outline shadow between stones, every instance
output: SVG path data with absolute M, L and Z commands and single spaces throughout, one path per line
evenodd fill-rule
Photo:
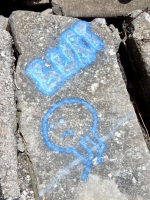
M 133 0 L 118 0 L 120 3 L 125 4 L 126 4 L 132 1 Z

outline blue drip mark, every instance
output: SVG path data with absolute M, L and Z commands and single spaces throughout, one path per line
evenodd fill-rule
M 87 67 L 91 64 L 96 60 L 96 53 L 101 50 L 104 46 L 103 41 L 96 35 L 90 31 L 91 28 L 89 23 L 84 21 L 79 20 L 75 23 L 68 29 L 61 34 L 60 40 L 55 48 L 49 49 L 46 53 L 46 60 L 40 58 L 32 61 L 27 65 L 26 70 L 26 75 L 32 79 L 35 84 L 37 89 L 44 94 L 51 96 L 64 85 L 67 80 L 71 78 L 76 74 L 82 69 Z M 46 67 L 46 61 L 52 65 L 51 69 Z
M 82 162 L 85 166 L 85 168 L 81 178 L 82 180 L 86 180 L 91 169 L 92 165 L 93 153 L 93 149 L 91 150 L 87 145 L 87 143 L 89 143 L 96 149 L 98 153 L 97 158 L 97 164 L 100 164 L 102 161 L 102 155 L 106 148 L 105 144 L 103 143 L 97 133 L 98 119 L 97 114 L 94 108 L 87 102 L 82 99 L 76 98 L 66 98 L 54 104 L 47 112 L 43 118 L 42 123 L 42 133 L 43 139 L 47 147 L 56 152 L 61 153 L 65 153 L 72 154 L 82 161 Z M 81 154 L 78 152 L 76 148 L 72 147 L 66 148 L 60 147 L 54 144 L 53 143 L 50 139 L 48 135 L 48 120 L 57 109 L 64 105 L 69 105 L 71 104 L 79 104 L 85 106 L 86 108 L 92 116 L 93 120 L 93 123 L 90 129 L 90 131 L 94 137 L 97 142 L 95 142 L 87 135 L 84 136 L 84 138 L 80 138 L 79 141 L 80 146 L 84 149 L 88 156 L 88 158 L 86 158 Z M 73 132 L 69 130 L 67 131 L 69 132 L 65 132 L 61 135 L 65 138 L 66 134 L 71 134 L 69 135 L 73 136 Z
M 73 137 L 74 135 L 73 131 L 69 130 L 68 130 L 64 132 L 63 131 L 62 136 L 63 138 L 67 136 L 65 135 L 69 135 Z

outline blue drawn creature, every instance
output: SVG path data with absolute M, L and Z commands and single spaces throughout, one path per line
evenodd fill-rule
M 103 41 L 95 34 L 90 30 L 90 24 L 87 22 L 79 20 L 61 34 L 60 39 L 56 47 L 49 49 L 46 53 L 46 59 L 44 60 L 40 58 L 34 60 L 30 62 L 26 68 L 26 75 L 30 77 L 34 82 L 38 90 L 42 92 L 43 94 L 51 96 L 59 89 L 63 86 L 66 81 L 71 78 L 76 74 L 82 69 L 87 67 L 91 64 L 96 60 L 96 53 L 101 50 L 104 46 Z M 46 61 L 52 66 L 50 68 L 46 67 Z
M 89 103 L 84 100 L 77 98 L 66 98 L 54 104 L 47 112 L 44 117 L 42 121 L 42 134 L 45 144 L 52 150 L 58 153 L 63 153 L 72 154 L 78 158 L 85 166 L 81 179 L 85 181 L 88 177 L 88 173 L 89 175 L 92 165 L 92 161 L 94 158 L 94 153 L 96 150 L 97 154 L 97 164 L 100 164 L 102 161 L 102 155 L 106 147 L 97 133 L 98 129 L 98 117 L 96 112 L 94 108 Z M 56 121 L 56 117 L 58 117 L 57 115 L 55 118 L 54 114 L 64 107 L 71 105 L 71 109 L 74 105 L 82 107 L 86 110 L 87 114 L 85 115 L 91 116 L 92 119 L 90 127 L 88 125 L 88 134 L 83 133 L 82 137 L 77 133 L 76 133 L 79 146 L 82 150 L 82 154 L 73 146 L 65 146 L 64 141 L 65 137 L 71 137 L 73 141 L 73 139 L 75 135 L 73 130 L 70 130 L 67 125 L 67 130 L 63 131 L 63 132 L 59 137 L 59 138 L 55 140 L 56 135 L 55 133 L 53 134 L 53 132 L 55 128 L 57 128 L 52 121 L 53 117 L 55 120 L 53 121 Z M 63 125 L 66 121 L 62 118 L 59 118 L 59 123 Z M 61 145 L 60 147 L 56 144 L 58 140 L 62 140 Z M 83 150 L 86 154 L 86 157 L 83 152 Z M 77 112 L 77 109 L 75 109 L 75 112 Z M 81 113 L 82 115 L 82 119 L 83 117 L 83 113 Z M 81 126 L 78 123 L 77 126 Z M 69 108 L 69 113 L 70 111 L 70 106 Z M 53 137 L 51 136 L 54 135 L 54 137 Z

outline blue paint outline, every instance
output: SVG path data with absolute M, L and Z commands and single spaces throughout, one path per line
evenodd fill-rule
M 89 103 L 82 99 L 76 98 L 66 98 L 54 104 L 47 112 L 44 116 L 42 120 L 42 136 L 45 143 L 47 147 L 54 151 L 58 153 L 65 153 L 72 154 L 82 161 L 82 162 L 85 166 L 85 168 L 81 178 L 82 180 L 86 180 L 91 169 L 92 164 L 93 154 L 92 152 L 87 145 L 87 141 L 88 142 L 94 146 L 96 148 L 98 152 L 97 159 L 97 164 L 100 164 L 102 161 L 102 155 L 106 148 L 105 144 L 102 142 L 98 134 L 97 133 L 98 122 L 98 118 L 97 114 L 95 110 Z M 55 145 L 49 138 L 48 133 L 48 127 L 49 129 L 48 121 L 49 117 L 59 108 L 64 105 L 69 105 L 71 104 L 79 104 L 85 106 L 92 115 L 93 119 L 93 123 L 90 129 L 91 132 L 98 143 L 96 143 L 91 139 L 90 139 L 88 135 L 85 135 L 84 138 L 79 139 L 79 143 L 81 147 L 83 147 L 86 152 L 88 155 L 89 156 L 88 159 L 84 158 L 84 156 L 79 153 L 75 148 L 71 147 L 67 148 L 63 148 Z
M 70 28 L 66 30 L 60 35 L 60 39 L 56 47 L 50 49 L 46 51 L 45 55 L 46 59 L 44 60 L 40 58 L 35 59 L 28 64 L 25 70 L 27 76 L 31 78 L 35 84 L 36 88 L 41 92 L 46 95 L 51 96 L 56 92 L 64 85 L 66 81 L 70 79 L 82 69 L 87 67 L 93 63 L 96 59 L 96 53 L 104 48 L 104 43 L 95 33 L 91 32 L 91 28 L 89 23 L 84 21 L 79 20 L 73 24 Z M 53 66 L 50 68 L 46 67 L 46 62 L 48 62 Z M 45 80 L 49 78 L 49 81 Z M 86 42 L 86 44 L 83 43 Z
M 61 74 L 54 70 L 52 69 L 54 68 L 48 68 L 44 65 L 46 65 L 46 62 L 44 60 L 40 59 L 37 59 L 33 60 L 33 61 L 29 63 L 28 67 L 26 69 L 26 75 L 29 76 L 30 76 L 30 77 L 34 82 L 37 89 L 41 92 L 46 95 L 51 95 L 57 91 L 64 83 L 64 81 L 60 81 L 60 82 L 53 90 L 53 92 L 49 92 L 45 90 L 43 90 L 43 86 L 42 88 L 41 83 L 40 84 L 37 80 L 37 78 L 35 78 L 35 73 L 31 73 L 30 69 L 31 70 L 32 69 L 33 70 L 35 65 L 40 65 L 42 74 L 43 76 L 45 75 L 46 77 L 47 73 L 48 73 L 52 72 L 58 74 L 56 75 L 61 76 Z
M 69 130 L 66 131 L 62 133 L 62 137 L 65 138 L 67 134 L 68 135 L 69 135 L 73 137 L 74 135 L 73 131 Z
M 44 188 L 39 191 L 39 195 L 40 197 L 44 195 L 46 193 L 51 193 L 55 187 L 53 186 L 56 186 L 59 181 L 68 174 L 69 174 L 71 169 L 72 169 L 76 166 L 82 161 L 78 159 L 77 157 L 74 161 L 64 168 L 60 170 L 59 171 L 56 177 Z M 133 112 L 131 112 L 129 113 L 118 122 L 116 124 L 114 127 L 112 127 L 111 131 L 107 134 L 106 135 L 106 136 L 101 137 L 101 139 L 103 142 L 107 142 L 107 140 L 111 138 L 118 129 L 119 128 L 127 121 L 136 114 Z M 93 150 L 95 149 L 94 147 Z

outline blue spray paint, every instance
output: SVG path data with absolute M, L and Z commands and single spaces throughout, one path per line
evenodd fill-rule
M 96 53 L 101 50 L 104 46 L 103 41 L 96 35 L 90 31 L 90 23 L 80 20 L 75 23 L 68 29 L 61 34 L 60 40 L 55 48 L 49 49 L 46 53 L 46 60 L 41 59 L 41 58 L 33 60 L 34 61 L 30 62 L 26 68 L 26 75 L 30 77 L 34 82 L 38 90 L 42 92 L 43 94 L 51 96 L 64 85 L 67 80 L 71 78 L 76 74 L 82 69 L 87 67 L 91 64 L 96 60 Z M 52 67 L 50 68 L 46 67 L 46 61 L 50 63 Z
M 63 153 L 72 154 L 82 161 L 82 162 L 85 166 L 85 168 L 81 178 L 82 180 L 86 180 L 91 169 L 92 165 L 92 161 L 94 157 L 94 155 L 92 151 L 88 146 L 88 142 L 89 143 L 96 149 L 98 153 L 97 158 L 97 164 L 100 164 L 102 161 L 102 155 L 104 151 L 106 148 L 105 144 L 103 143 L 97 133 L 98 125 L 98 119 L 97 114 L 94 108 L 87 102 L 81 99 L 77 98 L 66 98 L 54 104 L 47 112 L 44 117 L 42 121 L 42 134 L 45 144 L 52 150 L 59 153 Z M 81 154 L 77 150 L 77 149 L 73 147 L 65 148 L 57 146 L 51 141 L 48 135 L 49 129 L 49 125 L 48 120 L 57 109 L 65 105 L 69 105 L 72 104 L 78 104 L 84 106 L 89 112 L 92 116 L 93 120 L 93 123 L 90 129 L 90 132 L 94 137 L 96 141 L 96 142 L 91 139 L 88 135 L 86 135 L 82 138 L 79 139 L 79 143 L 80 145 L 85 151 L 88 156 L 88 158 L 86 158 Z M 69 130 L 68 130 L 62 134 L 62 137 L 64 137 L 68 134 L 73 137 L 74 135 L 73 131 Z
M 55 125 L 53 124 L 51 124 L 50 123 L 49 128 L 51 131 L 55 129 Z
M 68 130 L 64 132 L 63 131 L 62 136 L 63 138 L 67 136 L 65 135 L 69 135 L 73 137 L 74 136 L 74 132 L 70 130 Z
M 58 175 L 53 179 L 51 183 L 46 186 L 45 188 L 40 190 L 39 192 L 39 196 L 43 196 L 45 193 L 52 192 L 54 188 L 54 187 L 65 175 L 69 174 L 71 169 L 72 169 L 76 166 L 81 162 L 81 160 L 77 158 L 78 159 L 76 159 L 71 163 L 63 169 L 59 171 Z M 119 128 L 132 117 L 133 117 L 134 113 L 135 112 L 132 112 L 128 114 L 124 117 L 117 123 L 116 124 L 111 130 L 111 131 L 100 139 L 104 142 L 105 142 L 113 136 L 114 134 L 118 129 Z M 93 147 L 92 150 L 95 151 L 95 147 Z

